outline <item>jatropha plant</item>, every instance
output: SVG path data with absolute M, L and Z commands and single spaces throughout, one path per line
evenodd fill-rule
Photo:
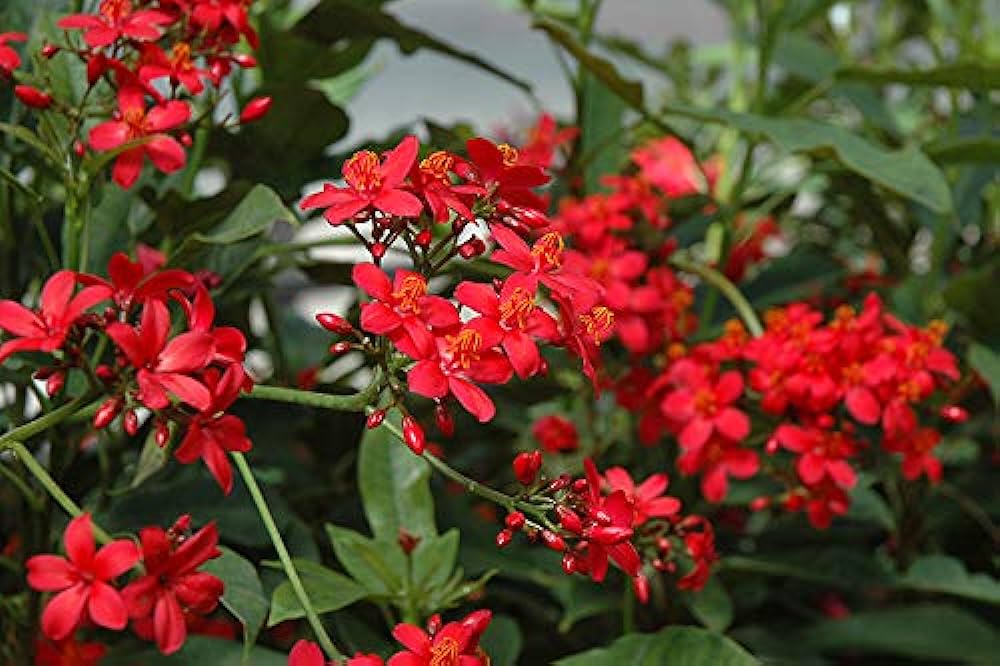
M 515 663 L 521 642 L 511 613 L 550 615 L 525 588 L 538 585 L 565 607 L 560 632 L 588 622 L 578 647 L 592 647 L 604 616 L 620 613 L 622 634 L 695 620 L 707 629 L 624 638 L 607 650 L 567 658 L 571 666 L 670 653 L 757 663 L 723 635 L 736 612 L 718 573 L 776 575 L 844 585 L 786 560 L 754 561 L 754 549 L 800 541 L 825 543 L 865 510 L 887 531 L 878 584 L 909 592 L 971 594 L 953 565 L 946 584 L 932 583 L 918 553 L 926 532 L 913 504 L 938 487 L 996 539 L 989 515 L 947 482 L 948 435 L 968 423 L 985 383 L 962 366 L 948 321 L 914 325 L 877 271 L 846 264 L 835 290 L 798 289 L 788 298 L 759 297 L 760 284 L 795 241 L 783 192 L 743 201 L 754 156 L 749 144 L 741 167 L 709 143 L 706 157 L 660 121 L 642 129 L 598 179 L 590 162 L 607 146 L 545 114 L 524 138 L 499 141 L 429 125 L 432 147 L 402 130 L 388 143 L 339 157 L 310 155 L 308 173 L 295 206 L 268 188 L 233 179 L 218 194 L 199 196 L 194 183 L 208 166 L 222 182 L 245 166 L 225 157 L 227 146 L 253 145 L 268 122 L 290 143 L 296 133 L 273 119 L 271 91 L 290 89 L 281 57 L 311 71 L 307 94 L 338 97 L 325 66 L 302 59 L 315 32 L 282 32 L 299 10 L 243 0 L 106 0 L 78 4 L 39 34 L 0 32 L 0 74 L 13 96 L 16 122 L 0 124 L 12 150 L 1 158 L 0 251 L 23 216 L 41 251 L 0 270 L 1 501 L 11 508 L 0 516 L 0 663 L 62 666 L 216 661 L 307 666 L 485 666 Z M 333 270 L 348 299 L 323 291 L 307 322 L 271 294 L 273 285 L 324 271 L 309 252 L 321 246 L 349 245 L 353 258 Z M 405 30 L 386 13 L 339 0 L 332 4 L 383 36 Z M 317 242 L 285 242 L 299 217 L 324 231 Z M 350 59 L 354 43 L 337 30 L 323 58 Z M 821 613 L 843 619 L 851 610 L 832 592 Z M 613 91 L 627 84 L 598 62 L 594 74 Z M 770 612 L 760 585 L 747 591 L 747 608 Z M 321 550 L 313 532 L 323 523 L 331 548 Z M 972 358 L 979 372 L 989 364 L 988 349 Z M 295 489 L 307 475 L 323 478 L 316 487 Z M 576 44 L 546 23 L 560 45 Z M 361 59 L 374 39 L 357 37 Z M 761 640 L 753 624 L 744 640 Z

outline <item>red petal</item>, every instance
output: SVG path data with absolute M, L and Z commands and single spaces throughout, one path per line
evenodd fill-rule
M 123 144 L 128 140 L 129 134 L 129 128 L 127 124 L 123 122 L 110 120 L 97 125 L 90 131 L 88 141 L 91 147 L 97 151 L 106 151 L 114 149 Z
M 360 322 L 362 329 L 368 332 L 383 335 L 391 332 L 399 328 L 402 324 L 402 319 L 397 313 L 381 302 L 362 304 Z
M 852 416 L 860 422 L 869 425 L 873 425 L 877 423 L 881 415 L 881 407 L 871 392 L 866 387 L 854 387 L 848 391 L 845 397 L 845 405 Z
M 76 574 L 76 570 L 65 558 L 54 555 L 45 554 L 32 557 L 26 562 L 27 574 L 27 581 L 30 587 L 39 591 L 56 591 L 65 589 L 71 586 L 79 579 Z
M 74 631 L 79 623 L 89 596 L 89 587 L 82 583 L 78 583 L 55 596 L 49 602 L 42 615 L 41 622 L 43 633 L 52 640 L 59 641 L 64 639 Z
M 430 360 L 422 360 L 415 364 L 409 371 L 407 375 L 407 381 L 410 391 L 429 398 L 442 398 L 448 393 L 448 381 L 437 362 Z
M 384 272 L 372 263 L 363 263 L 355 266 L 352 272 L 352 281 L 374 299 L 382 301 L 390 301 L 392 297 L 392 283 Z
M 499 301 L 496 291 L 488 285 L 474 282 L 464 281 L 457 285 L 454 291 L 455 299 L 463 305 L 481 314 L 495 319 L 499 318 Z
M 211 335 L 202 331 L 192 331 L 180 335 L 171 340 L 159 355 L 155 367 L 158 372 L 177 373 L 189 373 L 203 370 L 211 360 L 214 350 L 214 340 Z
M 727 407 L 720 411 L 714 418 L 714 424 L 717 429 L 728 438 L 734 441 L 739 441 L 745 438 L 750 432 L 750 423 L 749 419 L 745 413 L 732 407 Z
M 166 104 L 156 106 L 150 109 L 146 117 L 147 124 L 146 125 L 150 132 L 163 132 L 174 128 L 187 122 L 190 118 L 191 113 L 189 105 L 185 102 L 177 100 L 170 100 Z
M 400 623 L 396 625 L 392 633 L 398 642 L 412 652 L 420 656 L 430 657 L 430 651 L 431 643 L 426 633 L 421 629 L 413 625 Z
M 741 374 L 736 371 L 728 371 L 721 376 L 715 388 L 716 397 L 719 403 L 724 404 L 730 404 L 739 398 L 743 391 L 743 379 Z
M 112 177 L 115 183 L 124 189 L 128 189 L 137 181 L 142 169 L 144 152 L 141 146 L 126 151 L 117 157 L 112 171 Z
M 157 169 L 164 173 L 173 173 L 183 168 L 186 162 L 186 153 L 180 143 L 172 137 L 162 135 L 152 139 L 142 147 Z
M 157 373 L 156 378 L 163 387 L 182 401 L 201 411 L 211 408 L 212 396 L 208 389 L 200 382 L 186 375 L 174 373 Z
M 405 217 L 414 217 L 419 215 L 423 209 L 423 204 L 417 197 L 410 193 L 397 189 L 384 190 L 372 201 L 372 205 L 379 210 L 393 215 Z
M 46 329 L 44 324 L 33 311 L 14 301 L 5 300 L 0 302 L 0 329 L 6 330 L 14 335 L 24 337 L 40 337 L 46 335 Z
M 126 626 L 128 619 L 127 609 L 119 592 L 105 582 L 95 581 L 90 585 L 90 595 L 88 607 L 90 617 L 95 624 L 109 629 L 118 630 L 122 629 Z
M 289 655 L 289 659 L 288 666 L 325 666 L 325 658 L 321 650 L 316 644 L 306 640 L 299 640 L 293 647 Z
M 394 188 L 403 181 L 413 165 L 419 150 L 419 141 L 414 135 L 408 135 L 392 150 L 388 153 L 380 169 L 385 187 Z
M 130 540 L 121 539 L 104 546 L 97 552 L 94 561 L 93 573 L 95 577 L 101 580 L 109 581 L 121 575 L 133 567 L 139 559 L 139 552 L 135 544 Z
M 66 309 L 76 284 L 76 275 L 73 271 L 61 270 L 50 277 L 42 289 L 41 298 L 41 310 L 45 318 L 59 319 Z
M 695 417 L 684 427 L 679 436 L 678 440 L 682 448 L 687 449 L 697 449 L 704 445 L 712 434 L 713 430 L 712 422 L 700 417 Z
M 482 423 L 490 421 L 495 415 L 496 410 L 494 404 L 487 394 L 479 387 L 467 381 L 454 377 L 450 377 L 447 382 L 451 392 L 462 405 L 467 410 Z
M 92 526 L 91 515 L 86 513 L 71 520 L 64 533 L 64 547 L 69 561 L 77 568 L 84 571 L 91 571 L 95 552 L 95 543 Z
M 173 593 L 160 594 L 155 606 L 153 621 L 155 637 L 158 647 L 163 654 L 170 654 L 177 651 L 185 641 L 187 632 L 183 613 Z
M 541 366 L 542 358 L 534 341 L 527 335 L 519 331 L 509 332 L 504 338 L 502 345 L 515 372 L 522 379 L 526 379 L 536 374 Z

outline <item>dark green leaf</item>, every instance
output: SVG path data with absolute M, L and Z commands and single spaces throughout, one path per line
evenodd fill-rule
M 954 595 L 1000 605 L 1000 581 L 986 574 L 980 573 L 968 573 L 962 560 L 942 555 L 932 555 L 920 558 L 914 562 L 906 573 L 900 580 L 898 585 L 910 589 L 928 592 Z
M 1000 138 L 989 136 L 977 136 L 975 137 L 963 137 L 941 140 L 923 147 L 925 152 L 938 163 L 979 163 L 996 165 L 1000 160 Z
M 725 637 L 700 628 L 684 626 L 672 626 L 653 634 L 629 634 L 617 640 L 608 647 L 592 650 L 556 661 L 557 666 L 605 666 L 612 664 L 635 666 L 753 666 L 759 663 L 753 656 L 736 643 Z
M 734 613 L 732 599 L 718 576 L 713 576 L 701 591 L 685 593 L 684 599 L 692 613 L 706 628 L 716 632 L 724 632 L 732 622 Z
M 397 541 L 401 528 L 415 536 L 429 537 L 437 534 L 434 516 L 434 507 L 429 485 L 430 469 L 426 461 L 410 452 L 385 428 L 366 431 L 359 448 L 358 479 L 364 511 L 370 527 L 376 539 L 391 542 Z
M 327 524 L 326 529 L 338 560 L 348 573 L 372 595 L 381 596 L 390 596 L 402 591 L 404 585 L 400 574 L 406 570 L 406 557 L 396 542 L 377 542 L 351 530 Z
M 917 86 L 941 86 L 963 88 L 984 91 L 994 90 L 1000 87 L 1000 67 L 984 62 L 980 63 L 964 62 L 966 63 L 951 63 L 920 70 L 911 70 L 896 68 L 878 68 L 863 66 L 850 66 L 839 69 L 836 74 L 838 79 L 863 81 L 882 84 L 899 83 Z
M 798 639 L 816 650 L 832 654 L 862 652 L 883 655 L 896 655 L 922 659 L 941 659 L 959 663 L 994 664 L 1000 651 L 1000 641 L 993 627 L 973 615 L 954 607 L 945 605 L 922 605 L 883 610 L 860 612 L 839 620 L 820 623 L 804 632 Z
M 161 469 L 166 463 L 168 458 L 164 449 L 156 443 L 154 433 L 150 432 L 145 441 L 138 460 L 132 482 L 130 487 L 135 488 L 139 486 Z
M 104 666 L 174 666 L 178 664 L 200 664 L 215 666 L 239 666 L 244 663 L 241 646 L 234 641 L 217 639 L 200 636 L 189 636 L 181 650 L 171 655 L 163 655 L 153 646 L 144 643 L 139 650 L 128 650 L 129 643 L 123 642 L 123 647 L 112 651 L 100 663 Z M 287 655 L 264 648 L 255 647 L 250 652 L 252 666 L 287 666 Z
M 349 577 L 311 561 L 296 559 L 293 563 L 302 580 L 310 601 L 317 613 L 322 614 L 337 611 L 365 597 L 368 592 Z M 301 606 L 290 582 L 286 581 L 276 587 L 272 595 L 270 612 L 266 626 L 271 627 L 283 621 L 304 617 L 305 613 Z
M 625 104 L 621 97 L 612 92 L 603 82 L 590 72 L 585 72 L 582 81 L 581 97 L 579 154 L 583 161 L 583 171 L 586 191 L 593 192 L 600 190 L 600 178 L 605 175 L 615 173 L 620 169 L 625 157 L 625 145 L 622 139 Z
M 458 553 L 460 535 L 458 529 L 453 528 L 440 536 L 432 536 L 423 538 L 412 554 L 413 578 L 414 587 L 419 590 L 429 591 L 445 583 L 451 576 L 454 570 Z
M 517 623 L 514 619 L 506 615 L 495 615 L 492 619 L 489 626 L 481 638 L 481 644 L 490 658 L 490 666 L 516 666 L 522 647 L 522 635 Z
M 986 381 L 990 388 L 995 404 L 1000 405 L 1000 356 L 996 352 L 981 344 L 973 344 L 970 348 L 968 353 L 969 363 Z
M 789 152 L 832 156 L 845 167 L 901 195 L 925 205 L 936 212 L 944 213 L 953 209 L 949 185 L 938 167 L 916 148 L 908 147 L 894 152 L 878 146 L 843 128 L 816 121 L 798 118 L 774 118 L 748 113 L 737 113 L 721 109 L 700 109 L 688 106 L 670 105 L 663 109 L 666 114 L 728 125 L 755 136 L 764 136 Z
M 236 553 L 223 547 L 221 556 L 206 563 L 201 570 L 215 575 L 221 579 L 225 586 L 221 601 L 224 607 L 237 618 L 243 626 L 244 640 L 244 663 L 248 663 L 250 652 L 267 615 L 268 603 L 264 595 L 261 583 L 255 568 L 252 564 Z

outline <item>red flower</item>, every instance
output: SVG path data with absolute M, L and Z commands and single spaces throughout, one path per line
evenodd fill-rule
M 184 438 L 174 454 L 177 460 L 183 464 L 190 464 L 199 459 L 203 460 L 212 475 L 227 495 L 232 491 L 233 479 L 228 452 L 249 452 L 252 448 L 252 443 L 246 435 L 245 426 L 240 417 L 222 413 L 237 397 L 243 386 L 242 366 L 234 363 L 221 376 L 216 368 L 212 368 L 205 372 L 203 379 L 212 397 L 208 406 L 191 420 Z
M 758 472 L 760 465 L 758 454 L 754 451 L 742 448 L 737 442 L 721 437 L 712 437 L 707 442 L 683 451 L 676 462 L 681 472 L 688 475 L 700 472 L 702 474 L 701 485 L 701 493 L 709 502 L 721 502 L 728 492 L 728 478 L 748 479 Z
M 387 336 L 403 352 L 413 358 L 420 358 L 433 353 L 435 346 L 434 336 L 429 328 L 436 330 L 448 330 L 457 327 L 460 323 L 458 313 L 454 306 L 442 297 L 427 295 L 427 282 L 423 276 L 403 269 L 397 270 L 392 283 L 381 269 L 370 263 L 355 265 L 351 279 L 374 300 L 361 306 L 361 327 L 368 332 Z
M 600 391 L 598 373 L 601 363 L 599 347 L 613 334 L 615 318 L 613 312 L 603 305 L 593 307 L 589 312 L 577 313 L 574 309 L 574 303 L 564 298 L 553 295 L 559 307 L 559 319 L 563 343 L 569 352 L 581 359 L 583 372 L 590 380 L 596 393 Z
M 172 84 L 181 84 L 191 95 L 196 95 L 202 92 L 204 85 L 201 79 L 210 78 L 209 72 L 198 67 L 192 57 L 191 45 L 186 42 L 177 42 L 172 47 L 169 55 L 156 44 L 141 44 L 141 63 L 138 70 L 139 81 L 147 85 L 152 81 L 164 77 L 169 77 Z
M 933 483 L 939 482 L 942 475 L 942 462 L 933 455 L 933 451 L 941 441 L 941 434 L 933 428 L 920 428 L 907 435 L 899 438 L 887 437 L 883 444 L 886 450 L 903 454 L 902 471 L 904 478 L 913 481 L 924 475 Z
M 139 558 L 138 550 L 131 540 L 116 540 L 96 551 L 90 514 L 84 514 L 71 520 L 64 533 L 64 542 L 67 558 L 51 555 L 38 555 L 27 561 L 28 583 L 35 591 L 58 592 L 47 604 L 42 615 L 42 630 L 45 635 L 55 641 L 60 641 L 68 637 L 81 622 L 85 608 L 94 624 L 110 629 L 119 630 L 126 626 L 128 617 L 125 604 L 112 582 L 135 565 Z
M 72 14 L 60 19 L 57 24 L 59 28 L 69 30 L 84 30 L 84 41 L 92 48 L 107 47 L 122 37 L 137 41 L 153 41 L 161 36 L 161 27 L 173 23 L 174 19 L 168 14 L 154 10 L 145 10 L 133 11 L 133 3 L 129 0 L 102 0 L 98 14 Z
M 250 2 L 246 0 L 195 0 L 195 5 L 191 15 L 192 23 L 201 27 L 212 33 L 220 31 L 224 34 L 230 32 L 246 37 L 247 41 L 253 49 L 258 48 L 258 36 L 249 21 L 247 9 Z M 238 37 L 226 39 L 233 43 L 238 42 Z
M 471 614 L 461 621 L 447 623 L 438 631 L 430 635 L 418 626 L 407 624 L 397 624 L 392 634 L 407 650 L 399 653 L 388 659 L 387 666 L 488 666 L 489 658 L 481 649 L 478 644 L 481 634 L 486 628 L 491 618 L 489 611 L 481 610 Z
M 678 440 L 683 448 L 690 449 L 701 447 L 716 432 L 733 441 L 740 441 L 750 433 L 750 423 L 746 414 L 731 405 L 743 394 L 743 379 L 738 371 L 724 372 L 713 385 L 702 368 L 692 361 L 684 359 L 677 363 L 671 373 L 680 386 L 666 395 L 661 403 L 662 410 L 666 417 L 681 424 Z
M 300 205 L 301 209 L 325 208 L 324 216 L 330 224 L 337 225 L 370 207 L 389 215 L 412 217 L 419 215 L 423 206 L 418 198 L 401 187 L 416 158 L 420 146 L 415 136 L 407 136 L 397 147 L 387 153 L 383 161 L 372 151 L 359 151 L 344 163 L 342 171 L 347 187 L 338 187 L 327 183 L 321 192 L 306 196 Z
M 710 576 L 712 565 L 719 559 L 715 548 L 714 531 L 710 522 L 702 518 L 690 517 L 685 519 L 686 529 L 683 539 L 687 553 L 694 563 L 694 567 L 677 582 L 678 589 L 698 591 L 702 589 Z M 700 529 L 690 529 L 695 527 L 700 527 Z
M 107 651 L 106 647 L 98 643 L 80 643 L 73 637 L 60 641 L 52 641 L 44 639 L 37 640 L 35 646 L 35 666 L 97 666 Z
M 117 156 L 112 174 L 115 182 L 126 189 L 132 186 L 138 178 L 142 168 L 144 157 L 148 156 L 156 168 L 165 173 L 172 173 L 183 168 L 186 161 L 184 149 L 177 140 L 163 133 L 187 122 L 190 117 L 190 106 L 181 100 L 171 100 L 153 107 L 147 111 L 143 91 L 137 87 L 125 86 L 120 89 L 118 95 L 118 119 L 108 120 L 96 126 L 90 131 L 89 140 L 90 146 L 96 151 L 109 151 L 130 142 L 149 137 L 144 143 L 128 149 Z
M 414 183 L 414 188 L 426 201 L 433 218 L 437 222 L 447 222 L 450 218 L 450 211 L 454 211 L 461 219 L 470 220 L 475 218 L 469 206 L 474 196 L 484 194 L 485 190 L 477 185 L 452 183 L 450 175 L 456 163 L 455 156 L 445 151 L 436 151 L 421 161 L 410 171 L 410 180 Z
M 639 526 L 651 518 L 667 518 L 680 512 L 681 504 L 677 498 L 663 495 L 668 485 L 667 475 L 662 473 L 650 476 L 641 484 L 636 486 L 628 471 L 621 467 L 614 467 L 606 470 L 603 477 L 613 492 L 622 491 L 634 510 L 633 525 Z
M 288 666 L 326 666 L 328 662 L 317 644 L 306 640 L 299 640 L 294 645 L 289 655 Z
M 122 251 L 113 255 L 109 261 L 107 269 L 109 280 L 86 274 L 79 274 L 78 281 L 83 285 L 102 285 L 111 290 L 111 297 L 122 311 L 128 312 L 134 303 L 143 303 L 150 299 L 165 299 L 171 290 L 190 288 L 194 282 L 194 277 L 188 272 L 178 269 L 159 270 L 159 265 L 150 265 L 140 260 L 134 262 Z
M 504 282 L 499 292 L 487 285 L 465 281 L 455 288 L 455 297 L 457 301 L 475 311 L 502 331 L 501 345 L 518 376 L 523 379 L 530 378 L 542 368 L 542 358 L 535 341 L 535 337 L 553 341 L 559 338 L 557 323 L 549 314 L 535 304 L 535 281 L 521 274 L 514 274 Z
M 543 211 L 546 207 L 545 202 L 531 190 L 549 182 L 549 176 L 539 167 L 520 164 L 517 150 L 506 144 L 497 145 L 482 137 L 470 139 L 466 143 L 466 149 L 472 164 L 465 163 L 459 166 L 459 174 L 471 181 L 481 185 L 487 189 L 489 195 L 497 195 L 500 201 L 510 206 L 526 208 L 533 211 Z
M 137 371 L 138 399 L 151 409 L 164 409 L 170 405 L 169 393 L 200 411 L 211 407 L 212 397 L 205 385 L 190 375 L 204 369 L 212 359 L 214 345 L 212 336 L 204 331 L 192 331 L 181 334 L 168 341 L 170 329 L 170 313 L 164 301 L 151 300 L 144 305 L 140 324 L 136 327 L 120 322 L 111 323 L 107 328 L 107 333 L 118 346 Z
M 675 137 L 666 137 L 650 142 L 633 152 L 632 159 L 639 167 L 642 177 L 661 189 L 669 197 L 680 197 L 705 191 L 705 185 L 696 161 L 689 149 Z
M 618 490 L 603 498 L 600 492 L 601 478 L 593 462 L 589 458 L 584 461 L 587 483 L 587 508 L 591 517 L 597 521 L 596 526 L 607 532 L 609 528 L 616 528 L 617 537 L 613 539 L 600 539 L 585 528 L 582 534 L 586 540 L 585 554 L 582 563 L 585 570 L 595 582 L 602 582 L 606 576 L 610 560 L 615 562 L 628 576 L 634 578 L 640 575 L 641 567 L 641 559 L 634 545 L 629 541 L 635 524 L 635 512 L 624 491 Z M 614 543 L 602 543 L 602 541 L 611 541 Z
M 569 420 L 557 415 L 547 415 L 537 420 L 532 428 L 532 435 L 545 450 L 556 453 L 576 450 L 579 445 L 578 434 L 574 424 Z
M 495 414 L 495 405 L 486 393 L 474 383 L 503 384 L 510 380 L 512 373 L 511 363 L 502 353 L 494 349 L 503 339 L 503 331 L 495 324 L 481 317 L 469 322 L 454 334 L 444 334 L 434 338 L 436 348 L 429 353 L 417 355 L 418 362 L 408 371 L 407 379 L 410 390 L 425 397 L 439 399 L 451 394 L 472 414 L 481 422 L 488 422 Z
M 800 455 L 795 465 L 798 475 L 805 485 L 816 485 L 826 477 L 845 489 L 851 489 L 856 484 L 856 474 L 854 468 L 845 460 L 856 453 L 856 444 L 849 434 L 816 427 L 812 428 L 805 428 L 790 424 L 782 424 L 775 433 L 776 440 L 785 448 Z
M 594 280 L 581 274 L 565 270 L 563 266 L 565 243 L 561 235 L 556 232 L 547 232 L 530 247 L 520 236 L 502 225 L 492 225 L 491 231 L 500 248 L 494 251 L 491 257 L 493 261 L 508 266 L 518 272 L 537 279 L 554 292 L 573 301 L 574 312 L 582 312 L 590 309 L 596 302 L 601 293 L 600 287 Z
M 138 625 L 150 624 L 159 650 L 164 654 L 171 654 L 181 648 L 187 637 L 186 617 L 190 614 L 205 615 L 215 610 L 223 590 L 223 582 L 214 575 L 197 571 L 204 563 L 221 555 L 218 545 L 218 531 L 212 522 L 185 540 L 173 530 L 168 532 L 158 527 L 149 527 L 139 531 L 145 575 L 128 584 L 122 594 L 130 616 Z M 189 523 L 188 517 L 182 517 L 177 524 Z
M 568 127 L 560 129 L 555 118 L 550 114 L 544 113 L 539 116 L 537 123 L 530 131 L 527 143 L 520 148 L 518 158 L 518 164 L 546 169 L 551 166 L 556 152 L 560 147 L 573 141 L 579 135 L 579 129 L 574 127 Z
M 79 317 L 87 310 L 110 297 L 110 289 L 103 286 L 86 287 L 74 296 L 73 292 L 78 276 L 72 271 L 64 270 L 56 273 L 48 279 L 41 293 L 39 311 L 35 312 L 12 300 L 0 301 L 0 329 L 19 337 L 0 344 L 0 365 L 12 354 L 23 351 L 36 351 L 51 352 L 62 347 L 68 333 Z
M 4 32 L 0 34 L 0 72 L 3 76 L 10 77 L 15 69 L 21 65 L 21 57 L 14 49 L 8 46 L 8 42 L 15 41 L 25 41 L 29 38 L 27 34 L 19 32 Z

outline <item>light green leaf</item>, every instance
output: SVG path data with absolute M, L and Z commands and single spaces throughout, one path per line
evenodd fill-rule
M 302 580 L 310 601 L 317 613 L 322 614 L 337 611 L 367 596 L 366 590 L 350 578 L 310 560 L 294 559 L 293 563 Z M 272 595 L 270 612 L 266 626 L 271 627 L 283 621 L 304 617 L 305 613 L 300 604 L 290 582 L 286 581 L 276 587 Z
M 358 466 L 359 486 L 366 518 L 376 539 L 388 542 L 396 542 L 401 529 L 421 538 L 431 537 L 437 534 L 434 515 L 434 505 L 429 485 L 430 469 L 426 461 L 413 454 L 393 437 L 386 427 L 367 431 L 361 441 Z
M 581 96 L 579 154 L 582 158 L 584 179 L 587 193 L 600 190 L 600 178 L 605 175 L 618 172 L 625 158 L 625 147 L 622 139 L 623 125 L 623 117 L 626 106 L 622 98 L 610 90 L 603 82 L 590 72 L 585 72 L 582 81 Z
M 423 538 L 412 553 L 413 581 L 414 587 L 418 590 L 429 591 L 447 582 L 455 567 L 458 553 L 460 535 L 458 529 L 454 528 L 440 536 Z
M 201 570 L 215 575 L 223 581 L 225 587 L 221 601 L 224 607 L 237 618 L 243 626 L 244 640 L 244 663 L 248 663 L 250 652 L 267 615 L 268 603 L 263 591 L 255 566 L 236 553 L 223 547 L 221 556 L 206 563 Z
M 135 488 L 139 486 L 151 477 L 165 465 L 167 460 L 167 456 L 164 448 L 158 445 L 155 440 L 155 435 L 151 432 L 146 438 L 137 463 L 135 473 L 130 488 Z
M 522 635 L 517 623 L 514 619 L 506 615 L 495 615 L 491 621 L 481 640 L 481 645 L 490 658 L 490 666 L 516 666 L 522 647 Z
M 333 546 L 336 556 L 347 572 L 373 596 L 390 596 L 403 592 L 403 582 L 399 574 L 407 569 L 406 557 L 396 542 L 377 542 L 351 530 L 328 524 L 326 529 Z
M 760 662 L 739 645 L 724 636 L 699 628 L 684 626 L 672 626 L 653 634 L 629 634 L 617 640 L 608 647 L 591 650 L 557 661 L 556 666 L 606 666 L 610 664 L 618 664 L 632 666 L 755 666 Z

